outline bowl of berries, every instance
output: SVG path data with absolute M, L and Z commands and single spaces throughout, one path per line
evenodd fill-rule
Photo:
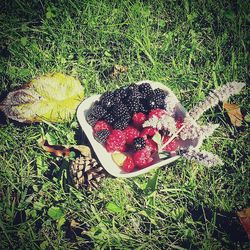
M 77 112 L 77 117 L 83 131 L 89 140 L 99 160 L 108 173 L 116 177 L 131 177 L 143 174 L 155 168 L 171 163 L 179 158 L 179 151 L 191 146 L 195 148 L 199 147 L 201 143 L 198 138 L 182 140 L 176 136 L 183 126 L 182 125 L 187 113 L 173 92 L 167 87 L 161 83 L 145 80 L 99 95 L 94 95 L 84 100 L 79 106 Z

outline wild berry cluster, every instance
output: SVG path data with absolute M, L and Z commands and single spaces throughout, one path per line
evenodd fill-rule
M 87 121 L 93 128 L 93 133 L 96 140 L 105 146 L 106 150 L 109 152 L 125 152 L 126 158 L 124 161 L 122 166 L 124 171 L 129 172 L 133 171 L 135 168 L 140 169 L 144 168 L 152 164 L 155 158 L 155 154 L 158 150 L 157 145 L 151 138 L 159 131 L 155 128 L 149 127 L 143 128 L 143 123 L 154 116 L 158 117 L 166 113 L 164 105 L 167 94 L 161 88 L 153 89 L 149 83 L 143 83 L 139 85 L 132 84 L 127 87 L 123 87 L 111 92 L 106 92 L 96 101 L 87 114 Z M 172 143 L 172 148 L 168 148 L 168 150 L 175 150 Z
M 162 90 L 158 88 L 153 90 L 149 83 L 143 83 L 139 85 L 132 84 L 127 87 L 123 87 L 116 90 L 112 92 L 107 92 L 102 95 L 98 101 L 96 101 L 89 111 L 87 117 L 87 121 L 92 127 L 97 121 L 101 120 L 105 121 L 115 129 L 124 130 L 131 122 L 132 116 L 136 113 L 140 112 L 147 115 L 150 110 L 158 108 L 164 108 L 166 93 Z

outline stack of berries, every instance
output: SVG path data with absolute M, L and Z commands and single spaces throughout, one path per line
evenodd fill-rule
M 105 92 L 91 107 L 87 115 L 87 121 L 92 126 L 95 139 L 103 145 L 109 153 L 118 152 L 122 152 L 125 157 L 124 158 L 121 164 L 124 171 L 129 172 L 133 171 L 135 169 L 142 169 L 152 164 L 159 159 L 158 154 L 158 144 L 152 139 L 155 134 L 159 132 L 163 143 L 169 139 L 170 130 L 149 126 L 145 126 L 150 119 L 155 118 L 159 119 L 162 117 L 167 115 L 166 106 L 168 96 L 166 92 L 159 88 L 153 89 L 149 83 L 143 83 L 139 85 L 132 84 L 127 87 L 123 87 L 112 92 Z M 176 151 L 178 147 L 178 141 L 174 140 L 163 149 L 166 151 Z M 178 129 L 181 125 L 181 121 L 173 119 L 174 124 L 171 124 Z

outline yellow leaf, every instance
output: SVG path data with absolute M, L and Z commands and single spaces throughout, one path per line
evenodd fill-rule
M 237 127 L 241 126 L 243 118 L 242 114 L 240 110 L 240 108 L 237 104 L 233 104 L 225 102 L 223 104 L 223 108 L 226 110 L 231 122 L 234 126 L 239 126 Z
M 33 80 L 20 89 L 9 93 L 5 100 L 0 104 L 0 108 L 8 118 L 22 122 L 26 122 L 28 123 L 45 121 L 56 122 L 61 122 L 70 121 L 75 113 L 77 107 L 84 97 L 84 90 L 79 81 L 73 77 L 58 73 L 54 73 L 39 77 Z

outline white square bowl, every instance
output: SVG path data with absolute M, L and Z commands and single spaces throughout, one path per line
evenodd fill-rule
M 88 123 L 86 119 L 88 111 L 93 103 L 99 99 L 101 95 L 94 95 L 84 100 L 78 107 L 77 112 L 77 118 L 83 131 L 86 135 L 90 143 L 100 162 L 107 172 L 112 175 L 116 177 L 122 177 L 127 178 L 137 176 L 148 172 L 151 170 L 159 167 L 173 162 L 177 160 L 180 156 L 174 156 L 169 158 L 165 160 L 161 160 L 143 169 L 134 171 L 129 173 L 123 171 L 121 167 L 117 166 L 112 159 L 111 153 L 107 152 L 104 146 L 95 140 L 93 133 L 92 127 Z M 168 88 L 164 85 L 158 82 L 148 81 L 150 80 L 146 80 L 135 83 L 139 84 L 147 82 L 151 85 L 153 89 L 158 88 L 162 89 L 168 93 L 170 93 L 177 99 L 173 92 Z M 186 112 L 182 105 L 177 101 L 175 108 L 175 112 L 180 116 L 185 117 Z M 196 140 L 184 142 L 184 146 L 192 145 L 196 148 L 200 147 L 200 142 L 197 138 Z

